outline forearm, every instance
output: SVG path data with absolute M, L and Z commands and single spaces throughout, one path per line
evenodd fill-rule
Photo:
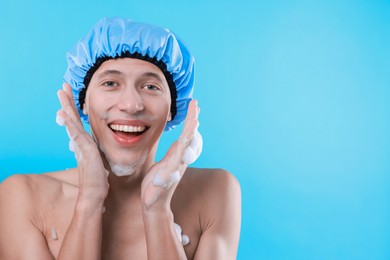
M 176 233 L 174 226 L 173 215 L 170 210 L 156 211 L 144 209 L 143 214 L 145 229 L 147 246 L 148 260 L 161 259 L 177 260 L 182 259 L 187 259 L 183 246 Z
M 102 223 L 103 203 L 86 205 L 86 203 L 76 203 L 74 214 L 61 246 L 57 260 L 73 260 L 77 259 L 90 260 L 97 260 L 101 258 Z

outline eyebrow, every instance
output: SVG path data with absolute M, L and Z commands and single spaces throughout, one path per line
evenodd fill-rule
M 152 72 L 147 72 L 143 74 L 143 77 L 150 77 L 155 79 L 161 82 L 162 84 L 164 81 L 165 80 L 161 78 L 160 75 L 157 74 Z
M 97 75 L 97 79 L 100 79 L 106 76 L 113 75 L 121 75 L 125 74 L 118 70 L 106 70 Z M 155 79 L 161 82 L 164 82 L 164 80 L 157 74 L 153 72 L 146 72 L 142 74 L 142 77 L 150 77 Z
M 120 75 L 124 74 L 120 71 L 116 70 L 106 70 L 102 72 L 97 75 L 98 80 L 99 79 L 109 75 Z

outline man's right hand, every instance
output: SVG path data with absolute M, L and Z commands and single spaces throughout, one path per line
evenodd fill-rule
M 76 108 L 71 88 L 69 84 L 65 83 L 63 85 L 63 89 L 58 91 L 58 96 L 62 107 L 57 113 L 57 122 L 61 125 L 65 126 L 70 139 L 70 145 L 73 149 L 77 160 L 79 175 L 79 192 L 77 204 L 76 206 L 91 209 L 102 207 L 105 199 L 108 193 L 109 185 L 107 177 L 108 177 L 108 172 L 105 168 L 96 143 L 92 137 L 85 131 Z

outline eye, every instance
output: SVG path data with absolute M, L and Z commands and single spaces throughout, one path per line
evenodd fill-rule
M 119 85 L 115 82 L 113 81 L 112 81 L 106 81 L 101 85 L 109 87 L 115 87 Z
M 145 85 L 141 88 L 148 90 L 153 91 L 160 91 L 161 89 L 161 88 L 155 85 L 147 84 L 149 85 Z

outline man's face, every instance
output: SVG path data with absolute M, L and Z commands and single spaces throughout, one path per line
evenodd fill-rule
M 128 58 L 121 58 L 105 61 L 92 76 L 86 95 L 84 107 L 84 113 L 88 114 L 92 133 L 100 149 L 104 154 L 112 169 L 117 168 L 123 172 L 116 175 L 131 175 L 136 168 L 147 160 L 153 160 L 160 135 L 163 131 L 166 123 L 170 118 L 170 112 L 171 100 L 169 86 L 161 70 L 153 64 L 143 60 Z

